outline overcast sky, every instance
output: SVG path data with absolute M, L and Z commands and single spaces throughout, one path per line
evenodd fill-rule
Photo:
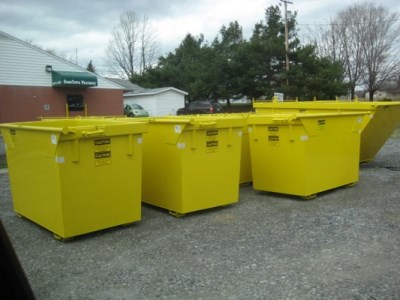
M 82 0 L 0 0 L 0 30 L 23 40 L 29 40 L 45 49 L 50 48 L 62 53 L 68 58 L 78 59 L 78 64 L 85 68 L 91 59 L 99 74 L 105 74 L 107 70 L 104 66 L 105 49 L 110 39 L 110 34 L 113 28 L 118 22 L 119 16 L 125 11 L 131 10 L 141 16 L 146 15 L 151 21 L 156 32 L 162 55 L 172 51 L 177 48 L 187 33 L 195 35 L 204 34 L 206 40 L 210 42 L 216 37 L 222 25 L 227 25 L 232 21 L 237 20 L 242 27 L 246 38 L 250 37 L 255 24 L 264 18 L 265 9 L 270 6 L 279 4 L 280 0 L 130 0 L 94 0 L 90 1 Z M 297 20 L 299 24 L 299 29 L 304 31 L 317 25 L 328 23 L 330 18 L 335 17 L 336 13 L 352 4 L 362 2 L 362 0 L 292 0 L 292 4 L 288 4 L 288 10 L 297 11 Z M 375 2 L 400 13 L 400 0 L 388 0 Z

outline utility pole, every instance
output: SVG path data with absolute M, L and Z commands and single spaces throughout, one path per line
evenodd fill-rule
M 279 0 L 284 3 L 285 22 L 285 43 L 286 61 L 286 70 L 288 73 L 289 69 L 289 58 L 288 51 L 289 53 L 288 35 L 288 18 L 287 3 L 292 4 L 294 3 L 288 0 Z M 287 87 L 289 84 L 289 80 L 287 77 L 286 82 Z

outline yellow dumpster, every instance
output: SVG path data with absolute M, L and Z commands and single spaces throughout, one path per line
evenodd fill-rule
M 241 160 L 240 171 L 240 184 L 247 184 L 252 182 L 251 158 L 250 153 L 250 145 L 248 128 L 247 124 L 242 130 L 243 134 L 242 139 Z M 247 117 L 246 120 L 247 122 Z
M 309 113 L 337 112 L 356 111 L 364 111 L 371 112 L 371 119 L 361 134 L 360 162 L 372 161 L 376 155 L 396 128 L 400 123 L 400 102 L 387 102 L 335 101 L 323 101 L 285 102 L 273 101 L 271 102 L 256 102 L 253 104 L 257 114 L 272 113 L 294 113 L 298 112 Z
M 169 210 L 172 215 L 179 215 L 238 202 L 242 129 L 245 124 L 245 119 L 239 116 L 219 115 L 193 115 L 191 116 L 174 116 L 150 119 L 147 133 L 144 138 L 143 151 L 143 169 L 142 202 Z
M 142 122 L 137 124 L 94 119 L 66 119 L 62 120 L 46 120 L 35 122 L 0 124 L 5 143 L 13 202 L 15 212 L 53 232 L 56 237 L 63 239 L 123 224 L 131 223 L 141 219 L 141 196 L 142 134 L 146 129 L 146 124 Z
M 363 113 L 355 113 L 287 114 L 253 115 L 248 117 L 253 184 L 254 189 L 271 192 L 301 196 L 307 199 L 314 197 L 317 193 L 357 182 L 359 169 L 358 159 L 359 155 L 360 133 L 365 125 L 364 119 L 369 117 Z

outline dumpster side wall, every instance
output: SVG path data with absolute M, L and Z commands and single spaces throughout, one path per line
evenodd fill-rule
M 119 225 L 131 223 L 141 219 L 141 180 L 142 152 L 141 135 L 137 134 L 132 137 L 133 155 L 128 155 L 128 145 L 129 135 L 106 137 L 96 137 L 85 139 L 61 141 L 58 153 L 60 173 L 61 191 L 63 198 L 63 214 L 65 225 L 65 232 L 60 236 L 73 236 Z M 99 140 L 109 140 L 110 142 L 107 149 L 99 149 L 94 142 Z M 110 156 L 103 158 L 95 158 L 101 153 L 109 152 Z
M 185 131 L 181 139 L 188 141 L 186 149 L 182 149 L 183 212 L 190 212 L 234 203 L 238 201 L 239 184 L 240 174 L 240 166 L 242 135 L 242 127 L 236 127 L 234 128 L 229 127 L 225 128 L 210 128 L 206 129 Z
M 59 174 L 58 166 L 54 159 L 56 151 L 56 146 L 51 142 L 54 137 L 54 133 L 36 133 L 31 131 L 19 130 L 10 135 L 10 131 L 6 129 L 2 129 L 3 136 L 9 135 L 9 138 L 5 138 L 7 145 L 7 162 L 8 166 L 13 199 L 14 211 L 18 214 L 27 218 L 47 228 L 51 228 L 55 231 L 63 232 L 64 228 L 63 223 L 63 217 L 61 213 L 61 200 Z
M 396 127 L 400 125 L 400 102 L 399 105 L 393 105 L 389 106 L 381 105 L 377 106 L 373 116 L 369 123 L 362 133 L 361 140 L 361 144 L 360 161 L 371 161 L 379 151 L 396 128 Z
M 289 130 L 289 126 L 272 124 L 272 126 L 264 125 L 258 125 L 252 128 L 250 132 L 250 142 L 252 169 L 253 185 L 254 189 L 280 193 L 284 191 L 289 194 L 297 194 L 302 193 L 306 184 L 307 173 L 306 164 L 306 149 L 304 141 L 300 141 L 300 137 L 305 135 L 304 129 L 299 125 L 293 125 Z M 292 136 L 296 136 L 296 140 L 292 140 L 289 136 L 289 131 Z
M 283 102 L 277 103 L 273 102 L 255 103 L 254 105 L 257 114 L 284 113 L 297 113 L 301 112 L 312 113 L 337 112 L 356 111 L 369 111 L 374 113 L 373 117 L 366 126 L 361 135 L 360 157 L 358 161 L 364 162 L 373 160 L 376 155 L 397 126 L 400 124 L 400 102 L 352 102 L 320 101 L 308 101 L 304 102 Z
M 176 131 L 174 124 L 165 124 L 149 123 L 148 132 L 144 134 L 143 153 L 143 169 L 142 200 L 143 202 L 174 211 L 182 211 L 181 201 L 182 197 L 182 159 L 178 148 L 183 146 L 177 142 L 181 133 Z
M 175 123 L 168 119 L 163 123 L 154 123 L 150 122 L 148 132 L 145 136 L 144 141 L 143 168 L 143 202 L 147 203 L 179 213 L 186 213 L 233 203 L 238 201 L 239 180 L 241 145 L 241 136 L 242 124 L 235 128 L 230 127 L 216 128 L 209 126 L 201 128 L 196 125 L 182 124 L 182 119 L 177 118 Z
M 330 117 L 318 118 L 299 118 L 301 122 L 297 121 L 284 124 L 272 122 L 266 118 L 266 125 L 260 124 L 251 127 L 250 144 L 252 159 L 253 183 L 254 189 L 279 193 L 296 195 L 305 197 L 340 186 L 356 182 L 358 178 L 358 162 L 360 139 L 360 131 L 354 130 L 355 123 L 360 121 L 358 116 L 346 116 L 334 115 Z
M 251 158 L 250 152 L 250 148 L 249 133 L 248 128 L 247 126 L 242 128 L 242 140 L 241 155 L 240 176 L 240 182 L 241 184 L 248 183 L 252 182 Z
M 67 238 L 111 227 L 134 222 L 141 219 L 142 133 L 146 126 L 142 123 L 122 124 L 100 119 L 95 121 L 100 127 L 96 129 L 91 120 L 66 119 L 7 124 L 3 125 L 2 133 L 7 145 L 7 157 L 14 208 L 17 213 L 46 228 L 60 238 Z

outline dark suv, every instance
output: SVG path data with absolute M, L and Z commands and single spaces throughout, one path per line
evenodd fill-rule
M 223 111 L 223 106 L 219 103 L 215 101 L 210 101 L 206 100 L 208 101 L 195 101 L 189 102 L 187 106 L 183 108 L 178 109 L 177 111 L 177 115 L 194 114 L 205 114 L 222 113 Z

